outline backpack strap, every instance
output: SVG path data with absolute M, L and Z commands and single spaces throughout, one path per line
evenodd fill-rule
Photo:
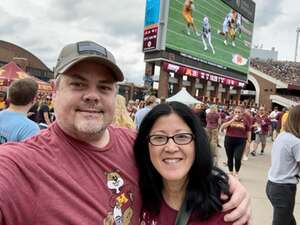
M 180 209 L 177 214 L 176 219 L 175 225 L 187 225 L 188 221 L 190 217 L 192 209 L 188 211 L 186 206 L 186 198 L 183 202 L 183 203 Z

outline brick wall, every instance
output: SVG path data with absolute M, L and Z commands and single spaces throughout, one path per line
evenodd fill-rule
M 256 75 L 256 74 L 251 73 L 251 75 L 255 77 L 255 78 L 259 84 L 260 88 L 260 94 L 259 98 L 260 102 L 259 101 L 260 105 L 264 105 L 267 111 L 272 110 L 272 103 L 270 99 L 270 95 L 272 95 L 276 94 L 276 84 L 273 83 Z

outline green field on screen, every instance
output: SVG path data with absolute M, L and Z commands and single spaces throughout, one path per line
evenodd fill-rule
M 167 30 L 166 43 L 166 47 L 216 64 L 224 66 L 243 73 L 248 73 L 249 59 L 253 28 L 253 23 L 243 17 L 242 22 L 242 31 L 240 35 L 237 34 L 235 40 L 235 47 L 233 46 L 230 37 L 227 41 L 227 45 L 224 44 L 224 37 L 218 33 L 218 30 L 222 31 L 224 18 L 230 12 L 231 8 L 220 0 L 194 0 L 195 9 L 193 12 L 193 17 L 194 23 L 198 32 L 202 32 L 203 17 L 208 16 L 211 30 L 212 43 L 216 52 L 214 55 L 209 46 L 207 51 L 204 51 L 204 46 L 201 38 L 191 31 L 190 35 L 187 34 L 186 23 L 183 17 L 182 12 L 184 0 L 170 0 L 170 5 Z M 239 65 L 238 61 L 233 62 L 234 55 L 242 56 L 248 62 L 244 65 Z

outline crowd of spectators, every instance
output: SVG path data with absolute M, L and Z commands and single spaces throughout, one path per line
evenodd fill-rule
M 300 102 L 300 97 L 298 96 L 284 95 L 279 95 L 281 96 L 288 99 L 293 101 L 296 102 Z M 300 83 L 299 84 L 300 86 Z
M 252 67 L 266 74 L 284 82 L 291 84 L 296 84 L 300 85 L 300 63 L 294 62 L 283 61 L 279 61 L 265 60 L 267 61 L 256 59 L 251 59 L 250 64 Z

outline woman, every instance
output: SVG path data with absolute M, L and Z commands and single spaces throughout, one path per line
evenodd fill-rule
M 192 225 L 205 224 L 225 224 L 222 211 L 222 201 L 220 198 L 220 192 L 228 193 L 228 178 L 226 174 L 219 169 L 213 167 L 213 163 L 208 141 L 206 134 L 197 117 L 190 108 L 179 102 L 172 102 L 168 104 L 161 104 L 153 108 L 145 117 L 140 127 L 134 147 L 134 151 L 140 174 L 139 182 L 143 203 L 143 212 L 141 216 L 141 225 L 174 225 L 177 215 L 183 210 L 191 213 L 187 224 Z
M 133 100 L 129 100 L 127 106 L 127 110 L 131 119 L 134 121 L 135 117 L 135 112 L 136 114 L 137 108 L 135 106 L 135 102 Z
M 227 122 L 223 123 L 220 129 L 221 131 L 226 129 L 225 139 L 224 144 L 226 152 L 227 158 L 227 162 L 229 173 L 234 176 L 238 177 L 241 165 L 241 161 L 246 143 L 246 141 L 250 141 L 250 125 L 248 120 L 244 118 L 243 112 L 243 108 L 241 106 L 237 106 L 234 110 L 233 116 L 228 118 Z M 235 171 L 233 171 L 233 167 L 235 167 Z
M 250 140 L 246 142 L 245 149 L 244 147 L 243 153 L 242 160 L 246 161 L 248 160 L 248 156 L 250 151 L 251 142 L 254 140 L 255 140 L 254 128 L 252 127 L 254 118 L 252 113 L 250 109 L 251 108 L 246 108 L 244 112 L 244 116 L 247 121 L 248 121 L 250 128 Z
M 293 215 L 293 213 L 295 202 L 295 197 L 299 180 L 300 164 L 300 105 L 297 105 L 290 110 L 288 118 L 285 124 L 284 131 L 278 135 L 273 144 L 272 149 L 272 156 L 271 167 L 268 173 L 268 180 L 266 190 L 267 195 L 273 207 L 273 220 L 272 225 L 296 225 L 296 221 Z
M 135 125 L 128 112 L 126 106 L 126 102 L 125 97 L 124 97 L 121 95 L 117 95 L 116 98 L 115 111 L 112 124 L 113 124 L 119 127 L 131 128 L 135 128 Z

